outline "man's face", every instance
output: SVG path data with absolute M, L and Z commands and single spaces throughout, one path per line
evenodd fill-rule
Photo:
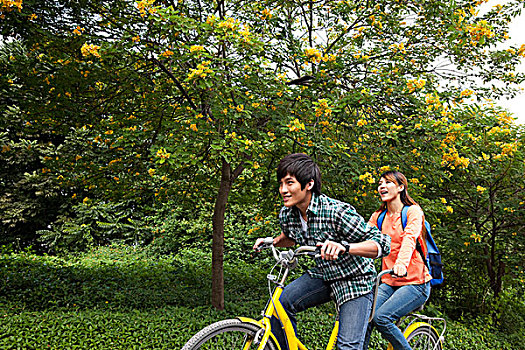
M 288 174 L 280 180 L 280 184 L 279 191 L 283 199 L 284 205 L 287 207 L 291 207 L 296 206 L 301 207 L 308 206 L 311 198 L 311 190 L 314 181 L 312 180 L 306 185 L 304 189 L 301 189 L 301 185 L 293 175 Z

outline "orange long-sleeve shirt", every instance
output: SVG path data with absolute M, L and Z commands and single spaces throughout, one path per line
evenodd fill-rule
M 425 264 L 420 254 L 416 249 L 416 243 L 418 239 L 422 240 L 421 235 L 423 224 L 423 211 L 418 205 L 411 205 L 407 212 L 407 223 L 404 231 L 401 219 L 401 213 L 386 213 L 382 225 L 382 233 L 391 236 L 391 251 L 389 255 L 383 258 L 382 269 L 392 269 L 394 265 L 404 265 L 407 269 L 407 276 L 402 278 L 395 278 L 388 274 L 382 277 L 382 282 L 392 286 L 399 286 L 411 284 L 422 284 L 431 280 L 431 277 Z M 372 214 L 368 224 L 377 228 L 377 221 L 380 211 L 377 211 Z

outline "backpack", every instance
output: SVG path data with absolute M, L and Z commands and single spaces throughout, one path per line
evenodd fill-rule
M 443 265 L 441 261 L 441 255 L 432 237 L 430 224 L 425 219 L 424 223 L 426 231 L 426 247 L 427 253 L 426 258 L 419 239 L 417 240 L 416 249 L 420 254 L 427 267 L 432 278 L 431 282 L 431 286 L 438 286 L 442 284 L 444 280 L 444 278 L 442 269 Z M 403 231 L 405 229 L 407 222 L 407 214 L 409 206 L 404 206 L 401 215 Z M 382 224 L 387 211 L 383 210 L 379 215 L 377 219 L 377 225 L 380 231 L 382 228 Z

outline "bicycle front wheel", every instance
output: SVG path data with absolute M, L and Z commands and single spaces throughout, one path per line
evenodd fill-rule
M 230 319 L 214 323 L 206 327 L 193 336 L 183 347 L 182 350 L 218 350 L 222 349 L 226 350 L 240 350 L 257 349 L 259 345 L 258 339 L 254 339 L 258 331 L 262 329 L 260 326 L 235 319 Z M 274 343 L 272 339 L 269 339 L 264 349 L 267 350 L 278 350 L 278 346 Z
M 434 328 L 427 324 L 422 324 L 407 335 L 405 334 L 407 340 L 409 344 L 413 350 L 442 350 L 441 342 L 437 333 Z

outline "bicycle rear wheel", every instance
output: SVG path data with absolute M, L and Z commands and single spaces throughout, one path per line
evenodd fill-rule
M 253 342 L 256 334 L 262 327 L 235 319 L 230 319 L 214 323 L 206 327 L 193 336 L 183 347 L 182 350 L 240 350 L 257 349 L 259 345 L 257 341 Z M 269 339 L 264 349 L 267 350 L 277 350 L 278 346 L 274 343 L 272 339 Z
M 435 330 L 427 324 L 419 326 L 407 335 L 405 335 L 407 340 L 409 344 L 413 350 L 442 350 L 441 340 L 440 342 L 439 336 Z

